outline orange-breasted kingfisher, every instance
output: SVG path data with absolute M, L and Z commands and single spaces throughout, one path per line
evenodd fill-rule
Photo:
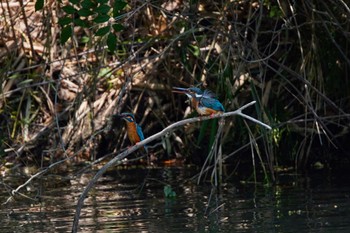
M 136 122 L 134 115 L 131 113 L 122 113 L 118 116 L 120 117 L 124 120 L 126 121 L 127 134 L 130 141 L 133 145 L 134 145 L 143 140 L 144 140 L 144 136 L 142 130 L 142 129 Z M 144 148 L 145 152 L 147 152 L 146 145 Z
M 195 87 L 185 88 L 173 87 L 173 92 L 178 93 L 186 94 L 190 100 L 191 101 L 191 105 L 195 108 L 198 114 L 203 116 L 221 113 L 225 112 L 225 110 L 223 106 L 220 101 L 216 99 L 215 94 L 208 90 L 203 91 L 199 88 Z

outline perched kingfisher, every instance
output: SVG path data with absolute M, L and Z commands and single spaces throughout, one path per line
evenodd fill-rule
M 203 91 L 199 88 L 195 87 L 185 88 L 173 87 L 173 92 L 178 93 L 186 94 L 190 100 L 191 102 L 192 107 L 195 108 L 198 114 L 203 116 L 208 115 L 209 115 L 226 112 L 223 106 L 220 102 L 220 101 L 216 99 L 216 97 L 214 93 L 208 90 Z
M 127 122 L 126 123 L 128 137 L 130 141 L 133 145 L 136 144 L 141 141 L 144 140 L 144 136 L 142 130 L 142 128 L 136 123 L 134 115 L 131 113 L 122 113 L 118 116 L 120 117 Z M 146 146 L 145 145 L 144 150 L 147 152 Z

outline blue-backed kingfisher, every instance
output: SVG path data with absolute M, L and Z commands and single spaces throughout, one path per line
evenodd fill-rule
M 203 91 L 199 88 L 195 87 L 185 88 L 173 87 L 173 92 L 178 93 L 186 94 L 190 100 L 191 102 L 192 107 L 194 107 L 199 115 L 205 116 L 225 112 L 225 110 L 223 106 L 220 102 L 220 101 L 216 99 L 215 94 L 208 90 Z
M 131 113 L 122 113 L 118 116 L 120 117 L 124 120 L 126 121 L 126 125 L 128 137 L 131 143 L 134 145 L 143 140 L 144 140 L 144 136 L 142 130 L 142 129 L 136 122 L 134 115 Z M 145 145 L 144 150 L 147 152 L 146 146 Z

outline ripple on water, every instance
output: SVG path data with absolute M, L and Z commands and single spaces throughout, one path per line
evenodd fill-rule
M 314 185 L 293 183 L 292 185 L 277 185 L 270 187 L 226 184 L 218 191 L 212 191 L 210 184 L 204 184 L 198 185 L 188 179 L 197 173 L 185 169 L 165 168 L 167 169 L 142 170 L 138 169 L 115 172 L 110 172 L 101 178 L 85 200 L 81 215 L 79 228 L 81 232 L 231 232 L 347 232 L 350 227 L 350 216 L 349 186 L 329 183 Z M 47 185 L 43 180 L 32 184 L 31 188 L 22 192 L 31 198 L 40 197 L 32 200 L 24 197 L 18 198 L 0 209 L 1 232 L 70 232 L 76 204 L 81 192 L 92 175 L 83 182 L 78 180 L 69 182 L 63 181 Z M 176 198 L 164 198 L 163 188 L 165 184 L 169 184 L 176 193 Z M 10 193 L 3 189 L 0 196 L 3 203 L 8 197 Z

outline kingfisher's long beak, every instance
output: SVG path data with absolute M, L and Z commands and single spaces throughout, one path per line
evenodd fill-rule
M 173 87 L 173 88 L 172 92 L 176 93 L 187 94 L 188 93 L 188 89 L 187 88 Z
M 190 92 L 188 88 L 184 88 L 174 87 L 173 88 L 172 92 L 177 93 L 186 94 L 186 95 L 189 99 L 193 98 L 193 96 Z

